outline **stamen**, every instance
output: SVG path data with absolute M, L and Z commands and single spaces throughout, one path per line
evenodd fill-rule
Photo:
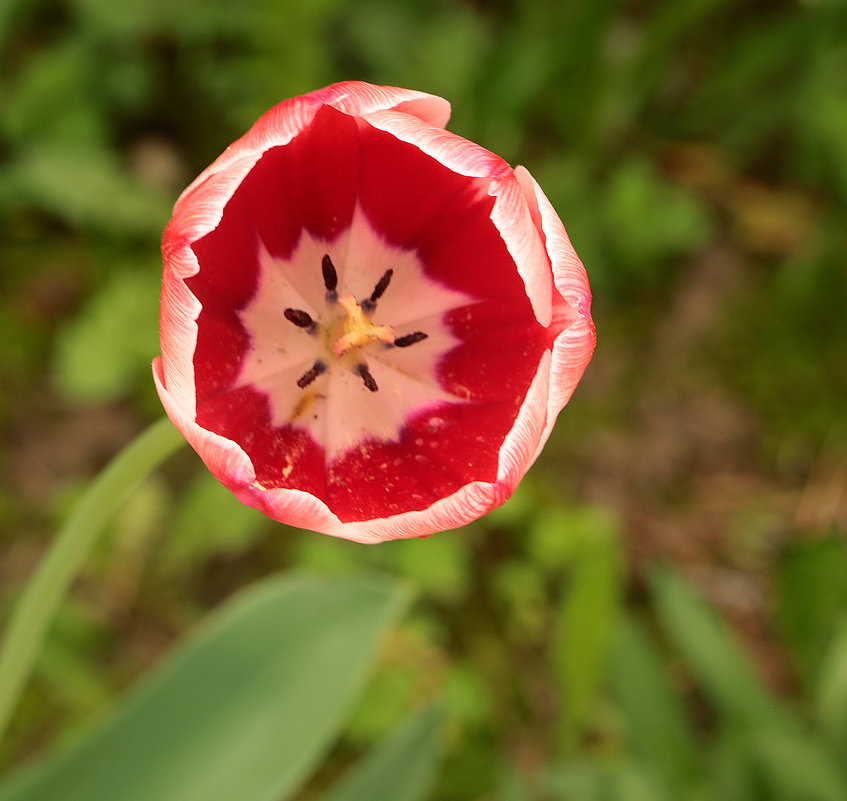
M 376 302 L 382 297 L 388 286 L 393 275 L 393 269 L 388 269 L 379 280 L 369 298 L 362 302 L 361 306 L 368 313 L 373 312 L 376 306 Z
M 367 365 L 363 363 L 360 363 L 354 368 L 356 373 L 361 377 L 366 388 L 375 393 L 378 389 L 376 381 L 370 372 Z
M 327 371 L 327 366 L 319 360 L 317 360 L 310 369 L 305 372 L 297 381 L 298 387 L 302 389 L 310 384 L 319 376 Z
M 370 301 L 375 303 L 384 293 L 388 286 L 393 275 L 393 269 L 388 269 L 380 279 L 376 285 L 375 288 L 370 297 Z
M 322 272 L 324 282 L 327 292 L 334 293 L 337 289 L 338 281 L 337 272 L 329 255 L 325 254 L 322 259 Z
M 396 338 L 393 344 L 397 347 L 407 347 L 428 338 L 428 336 L 425 332 L 418 331 L 413 333 Z
M 284 311 L 285 318 L 297 326 L 303 328 L 313 328 L 316 324 L 308 313 L 302 310 L 290 308 L 286 308 Z

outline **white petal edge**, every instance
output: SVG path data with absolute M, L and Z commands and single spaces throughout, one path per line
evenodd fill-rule
M 259 509 L 272 518 L 291 525 L 362 543 L 375 543 L 389 540 L 419 537 L 458 528 L 475 520 L 499 506 L 507 500 L 540 451 L 542 443 L 538 441 L 548 429 L 546 422 L 547 393 L 551 360 L 550 353 L 546 352 L 541 361 L 514 424 L 501 446 L 497 478 L 492 482 L 477 481 L 468 483 L 451 495 L 437 501 L 425 509 L 371 520 L 342 523 L 323 502 L 306 492 L 284 489 L 261 490 L 252 485 L 232 490 L 244 503 Z
M 551 430 L 561 409 L 566 405 L 591 359 L 596 343 L 596 332 L 591 316 L 591 293 L 585 268 L 575 251 L 560 218 L 540 186 L 526 169 L 519 165 L 515 172 L 527 198 L 531 213 L 540 224 L 552 266 L 554 284 L 559 297 L 554 299 L 554 315 L 556 328 L 562 329 L 554 341 L 548 406 L 547 425 Z
M 591 359 L 596 343 L 595 330 L 592 321 L 581 318 L 563 331 L 554 341 L 551 365 L 550 388 L 548 399 L 547 422 L 541 441 L 542 446 L 549 436 L 559 414 L 570 399 Z
M 538 183 L 524 166 L 517 166 L 515 170 L 515 174 L 529 205 L 531 213 L 538 216 L 546 243 L 546 250 L 550 258 L 555 286 L 562 298 L 574 309 L 584 316 L 590 316 L 591 293 L 585 268 L 575 251 L 559 216 Z
M 319 108 L 325 104 L 354 116 L 390 109 L 425 120 L 428 124 L 443 128 L 449 120 L 451 110 L 450 103 L 441 97 L 423 92 L 395 87 L 379 86 L 357 81 L 337 83 L 301 96 L 286 100 L 274 106 L 259 118 L 249 131 L 233 143 L 185 189 L 178 200 L 177 205 L 212 175 L 228 169 L 235 162 L 246 159 L 254 164 L 262 153 L 272 147 L 287 144 L 310 123 Z
M 166 266 L 163 272 L 160 312 L 161 383 L 177 408 L 192 419 L 196 416 L 196 392 L 193 357 L 196 347 L 198 332 L 197 319 L 203 306 L 188 288 L 179 273 L 196 268 L 197 260 L 192 250 L 187 245 L 172 249 L 165 262 Z M 171 411 L 164 405 L 170 416 Z
M 450 132 L 429 125 L 416 118 L 392 111 L 381 111 L 362 116 L 368 123 L 416 147 L 458 174 L 490 180 L 488 194 L 496 199 L 491 216 L 522 279 L 536 319 L 544 328 L 550 324 L 552 315 L 551 307 L 553 287 L 549 260 L 539 232 L 532 218 L 524 190 L 511 167 L 503 159 L 479 145 Z
M 165 411 L 175 426 L 179 430 L 216 478 L 228 487 L 232 484 L 249 485 L 255 482 L 255 472 L 251 461 L 244 450 L 232 440 L 209 431 L 196 424 L 193 414 L 189 415 L 179 401 L 169 391 L 164 382 L 162 358 L 156 357 L 152 364 L 154 382 Z

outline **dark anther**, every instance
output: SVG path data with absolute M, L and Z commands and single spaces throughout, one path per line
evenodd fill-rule
M 417 332 L 411 333 L 395 339 L 394 344 L 397 347 L 407 347 L 423 340 L 429 336 L 425 333 L 418 330 Z
M 286 308 L 284 311 L 285 318 L 297 326 L 303 328 L 312 328 L 315 324 L 310 315 L 306 312 L 298 309 Z
M 327 370 L 327 365 L 318 360 L 314 363 L 312 367 L 307 371 L 297 380 L 297 384 L 301 389 L 304 388 L 313 382 L 316 378 Z
M 370 372 L 366 364 L 362 363 L 355 366 L 355 371 L 362 379 L 366 388 L 375 393 L 378 389 L 376 381 Z
M 324 283 L 327 291 L 331 293 L 335 292 L 337 289 L 338 279 L 336 270 L 329 255 L 327 254 L 322 257 L 322 270 Z
M 380 297 L 384 294 L 390 282 L 393 275 L 393 269 L 388 269 L 378 281 L 369 299 L 371 303 L 375 304 Z
M 388 269 L 379 280 L 369 298 L 365 299 L 361 304 L 362 309 L 367 313 L 373 312 L 376 306 L 376 302 L 382 297 L 388 286 L 393 275 L 393 269 Z

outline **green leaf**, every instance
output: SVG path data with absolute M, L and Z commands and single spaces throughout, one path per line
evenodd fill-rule
M 708 237 L 711 225 L 707 209 L 696 195 L 666 181 L 652 164 L 645 159 L 634 157 L 621 163 L 609 180 L 603 204 L 606 230 L 612 234 L 610 245 L 620 262 L 620 269 L 627 270 L 627 277 L 636 285 L 654 286 L 666 277 L 671 256 L 692 251 L 704 244 Z
M 611 510 L 587 506 L 571 508 L 546 505 L 536 499 L 531 515 L 526 537 L 526 546 L 532 561 L 546 572 L 559 571 L 580 557 L 580 550 L 585 542 L 591 539 L 595 531 L 600 530 L 611 531 L 617 528 L 617 519 Z
M 4 139 L 25 150 L 30 150 L 37 141 L 37 149 L 63 147 L 77 149 L 85 154 L 100 149 L 108 138 L 108 123 L 98 102 L 100 98 L 92 83 L 97 67 L 93 63 L 97 58 L 91 51 L 91 45 L 81 35 L 64 39 L 47 48 L 30 50 L 14 80 L 10 81 L 4 95 L 4 112 L 0 125 Z
M 710 791 L 705 799 L 720 799 L 724 801 L 773 801 L 773 799 L 762 799 L 759 779 L 751 768 L 750 751 L 750 731 L 729 727 L 725 727 L 716 731 L 715 736 L 709 744 L 709 766 L 708 787 Z
M 562 725 L 565 748 L 574 746 L 583 722 L 590 709 L 603 674 L 603 669 L 615 623 L 621 587 L 621 576 L 616 523 L 606 520 L 606 524 L 586 533 L 570 573 L 570 582 L 563 600 L 553 647 L 553 657 L 563 704 Z
M 819 47 L 807 82 L 805 102 L 796 106 L 803 123 L 799 130 L 809 139 L 807 147 L 816 172 L 838 187 L 842 198 L 847 197 L 847 101 L 845 97 L 847 82 L 844 69 L 847 58 L 847 49 L 844 45 L 843 22 L 841 24 L 842 34 L 833 33 L 837 25 L 830 10 L 831 34 L 833 41 L 827 46 Z
M 247 550 L 256 540 L 268 520 L 255 510 L 238 502 L 228 490 L 207 471 L 203 470 L 198 473 L 183 495 L 166 540 L 162 545 L 158 557 L 160 566 L 170 577 L 197 566 L 213 554 L 235 555 Z
M 407 619 L 392 634 L 385 650 L 385 656 L 372 680 L 361 694 L 346 721 L 346 736 L 349 741 L 370 745 L 380 738 L 388 730 L 406 717 L 411 700 L 420 697 L 421 687 L 421 665 L 432 659 L 432 644 L 427 634 L 417 629 L 413 621 Z
M 71 225 L 98 229 L 123 236 L 157 237 L 169 218 L 170 200 L 163 192 L 149 187 L 124 167 L 113 153 L 101 147 L 87 147 L 59 142 L 41 146 L 30 145 L 8 169 L 7 178 L 21 199 L 55 215 Z
M 763 797 L 776 800 L 843 801 L 847 798 L 847 782 L 843 773 L 836 767 L 830 754 L 817 738 L 799 729 L 789 730 L 778 727 L 767 727 L 751 736 L 750 751 L 763 791 Z
M 645 764 L 624 759 L 612 761 L 598 760 L 582 758 L 555 764 L 549 770 L 545 781 L 547 792 L 544 797 L 564 801 L 672 801 L 670 797 Z
M 508 763 L 502 767 L 497 777 L 495 796 L 496 801 L 531 801 L 531 797 L 521 776 L 513 765 Z
M 712 701 L 728 721 L 739 723 L 772 723 L 783 720 L 771 697 L 736 644 L 731 639 L 717 614 L 701 599 L 694 592 L 683 579 L 670 569 L 656 569 L 652 577 L 652 586 L 657 613 L 664 629 Z
M 834 535 L 823 539 L 798 543 L 787 551 L 778 571 L 779 603 L 775 617 L 808 686 L 815 685 L 821 658 L 830 642 L 833 631 L 847 609 L 847 556 L 843 542 Z
M 438 538 L 401 540 L 394 542 L 387 549 L 381 549 L 378 556 L 385 558 L 386 569 L 409 578 L 422 593 L 446 602 L 454 602 L 462 598 L 469 588 L 470 567 L 468 549 L 459 533 Z
M 130 271 L 119 272 L 100 288 L 75 320 L 58 335 L 55 359 L 56 381 L 61 392 L 71 400 L 97 402 L 114 400 L 131 389 L 134 380 L 143 374 L 149 381 L 150 359 L 158 349 L 157 329 L 158 307 L 157 301 L 161 279 L 157 270 L 148 272 Z
M 550 798 L 584 801 L 599 801 L 603 797 L 601 789 L 603 780 L 604 768 L 595 760 L 577 759 L 571 761 L 556 763 L 550 766 L 544 779 L 544 788 Z
M 290 575 L 269 579 L 241 593 L 207 621 L 131 697 L 108 722 L 70 750 L 22 772 L 0 788 L 0 801 L 277 801 L 287 796 L 299 785 L 331 743 L 362 684 L 382 635 L 404 605 L 406 594 L 394 583 L 376 579 L 329 583 L 308 577 Z
M 669 787 L 674 788 L 678 795 L 699 773 L 700 768 L 694 736 L 686 720 L 684 710 L 668 684 L 668 677 L 654 648 L 637 622 L 631 619 L 624 619 L 618 627 L 611 656 L 611 681 L 624 721 L 632 748 L 643 755 L 657 773 L 665 778 Z
M 822 728 L 830 737 L 833 743 L 842 755 L 843 759 L 847 762 L 847 618 L 844 618 L 836 628 L 829 648 L 823 660 L 816 687 L 816 702 L 817 716 Z
M 377 799 L 390 799 L 394 801 L 421 801 L 426 798 L 435 778 L 439 755 L 438 738 L 442 714 L 437 708 L 431 708 L 416 715 L 399 726 L 377 747 L 334 786 L 324 797 L 324 801 L 373 801 Z
M 637 111 L 661 86 L 670 76 L 668 65 L 677 61 L 686 46 L 686 39 L 697 33 L 711 16 L 715 15 L 729 0 L 689 0 L 684 3 L 671 3 L 656 5 L 656 11 L 645 21 L 639 36 L 639 51 L 628 72 L 626 88 L 632 108 Z
M 645 766 L 639 763 L 624 762 L 609 770 L 604 796 L 605 801 L 669 801 L 673 798 L 679 798 L 665 792 L 662 786 Z

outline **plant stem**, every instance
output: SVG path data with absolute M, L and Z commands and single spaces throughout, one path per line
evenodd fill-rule
M 28 678 L 46 632 L 68 587 L 77 574 L 109 519 L 131 493 L 154 469 L 177 449 L 184 440 L 167 418 L 162 418 L 143 432 L 111 461 L 90 485 L 75 507 L 26 586 L 12 614 L 0 654 L 0 740 L 2 738 L 21 692 Z

